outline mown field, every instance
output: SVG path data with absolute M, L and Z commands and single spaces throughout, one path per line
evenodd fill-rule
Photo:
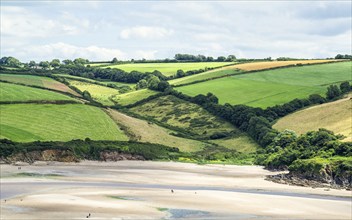
M 143 120 L 131 117 L 111 109 L 107 111 L 117 123 L 122 125 L 127 132 L 130 133 L 131 139 L 136 141 L 143 142 L 155 143 L 178 148 L 182 151 L 189 152 L 197 151 L 207 147 L 208 144 L 204 143 L 200 141 L 194 140 L 178 137 L 171 135 L 173 131 L 159 126 L 153 123 L 148 122 Z
M 0 134 L 0 138 L 6 138 L 14 141 L 25 142 L 40 140 L 55 140 L 66 141 L 74 139 L 84 139 L 88 137 L 93 140 L 126 140 L 128 139 L 109 116 L 105 114 L 102 110 L 96 107 L 80 104 L 55 105 L 51 104 L 16 104 L 12 105 L 1 105 L 0 108 L 1 113 L 0 118 L 0 125 L 1 130 Z
M 76 96 L 81 96 L 76 92 L 74 91 L 64 84 L 57 81 L 51 78 L 31 75 L 4 74 L 0 74 L 0 80 L 1 80 L 9 82 L 18 83 L 26 85 L 35 86 L 52 89 L 55 90 L 72 94 Z
M 320 128 L 325 128 L 332 131 L 337 134 L 341 134 L 347 137 L 343 141 L 352 141 L 352 100 L 350 99 L 352 96 L 351 94 L 347 98 L 333 102 L 315 106 L 299 111 L 284 117 L 278 120 L 272 127 L 281 131 L 287 129 L 294 130 L 298 134 L 303 134 L 309 131 L 317 130 Z
M 54 92 L 46 90 L 34 88 L 29 87 L 15 84 L 7 83 L 0 82 L 0 101 L 38 101 L 47 100 L 51 101 L 58 100 L 74 100 L 74 99 L 68 96 Z
M 136 103 L 136 102 L 149 97 L 149 96 L 157 94 L 158 92 L 153 90 L 147 89 L 142 89 L 138 90 L 114 96 L 113 99 L 114 101 L 123 106 Z
M 339 60 L 293 60 L 291 61 L 274 61 L 256 62 L 252 62 L 235 65 L 227 67 L 224 68 L 227 69 L 238 69 L 246 71 L 259 70 L 269 69 L 272 68 L 288 66 L 292 65 L 303 64 L 315 64 L 331 62 Z
M 189 95 L 193 96 L 210 92 L 216 95 L 219 99 L 219 103 L 242 104 L 251 106 L 264 108 L 278 104 L 282 104 L 290 101 L 296 98 L 305 98 L 312 93 L 325 94 L 327 85 L 337 83 L 342 81 L 351 80 L 351 62 L 342 62 L 336 63 L 297 67 L 270 70 L 222 78 L 186 86 L 178 87 L 177 90 Z
M 220 146 L 230 149 L 235 150 L 242 153 L 254 153 L 259 147 L 259 145 L 253 140 L 244 133 L 237 135 L 234 137 L 225 138 L 214 140 L 210 140 L 210 142 L 217 144 Z
M 203 136 L 209 136 L 215 133 L 237 131 L 237 129 L 229 123 L 219 118 L 212 115 L 197 105 L 192 103 L 186 102 L 171 95 L 157 98 L 141 105 L 139 105 L 130 109 L 133 112 L 142 116 L 147 116 L 152 118 L 158 121 L 172 126 L 181 128 L 198 135 Z
M 158 70 L 166 76 L 172 76 L 176 74 L 177 70 L 181 69 L 186 72 L 186 71 L 195 70 L 218 67 L 228 65 L 234 63 L 232 62 L 202 62 L 194 63 L 190 62 L 188 63 L 142 63 L 122 64 L 106 66 L 102 67 L 104 68 L 116 68 L 121 69 L 127 72 L 130 72 L 134 70 L 136 71 L 143 72 L 153 72 L 154 70 Z
M 114 105 L 114 102 L 110 100 L 121 92 L 116 89 L 104 86 L 91 83 L 73 80 L 66 80 L 70 83 L 69 84 L 77 88 L 81 91 L 88 91 L 93 99 L 96 101 L 101 103 L 105 105 Z

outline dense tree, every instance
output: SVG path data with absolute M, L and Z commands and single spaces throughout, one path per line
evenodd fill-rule
M 116 57 L 112 59 L 114 60 L 111 61 L 111 63 L 118 63 L 118 61 Z
M 336 85 L 330 85 L 327 90 L 326 97 L 327 95 L 327 99 L 331 100 L 341 95 L 341 92 L 338 86 Z
M 321 104 L 326 102 L 326 99 L 325 98 L 318 94 L 311 94 L 309 97 L 309 101 L 313 104 Z
M 65 65 L 73 65 L 74 64 L 72 60 L 66 59 L 62 61 Z
M 226 61 L 231 62 L 236 61 L 236 56 L 234 55 L 229 55 L 226 60 Z
M 177 78 L 184 77 L 185 75 L 184 71 L 182 69 L 178 69 L 180 70 L 177 70 L 176 75 Z
M 137 90 L 147 88 L 148 85 L 146 80 L 144 79 L 140 80 L 136 85 L 136 88 Z
M 30 61 L 28 65 L 31 69 L 32 68 L 36 67 L 36 65 L 37 65 L 35 61 Z
M 39 64 L 40 67 L 44 69 L 48 69 L 50 67 L 50 63 L 47 61 L 41 61 Z
M 11 67 L 19 67 L 21 66 L 21 62 L 17 59 L 13 57 L 9 56 L 10 57 L 2 57 L 0 60 L 0 65 L 5 65 Z
M 156 76 L 152 75 L 148 77 L 147 82 L 148 88 L 154 90 L 158 90 L 158 86 L 160 82 L 160 79 Z
M 226 57 L 222 56 L 219 56 L 217 59 L 217 61 L 222 62 L 226 61 Z
M 80 58 L 76 58 L 73 62 L 74 64 L 79 65 L 83 65 L 89 63 L 89 60 L 87 59 Z
M 60 66 L 60 60 L 58 59 L 54 59 L 50 62 L 50 66 L 54 68 L 56 68 Z
M 345 81 L 347 82 L 342 82 L 340 85 L 340 89 L 342 93 L 346 93 L 350 91 L 351 90 L 351 86 L 350 86 L 349 82 Z

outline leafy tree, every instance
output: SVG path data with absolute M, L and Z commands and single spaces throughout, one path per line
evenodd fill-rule
M 118 63 L 118 61 L 116 57 L 112 59 L 114 60 L 111 61 L 111 63 Z
M 149 89 L 156 90 L 158 90 L 158 84 L 160 83 L 160 79 L 156 76 L 152 75 L 147 79 L 147 84 Z
M 236 56 L 234 55 L 229 55 L 226 60 L 226 61 L 231 62 L 235 61 L 236 60 Z
M 137 90 L 147 88 L 148 85 L 146 80 L 144 79 L 141 80 L 137 83 L 136 88 Z
M 40 67 L 44 69 L 48 69 L 50 67 L 50 63 L 47 61 L 41 61 L 39 64 Z
M 73 65 L 74 64 L 72 60 L 66 59 L 62 61 L 65 65 Z
M 226 61 L 226 57 L 222 56 L 219 56 L 217 59 L 217 61 L 222 62 Z
M 36 67 L 36 62 L 34 61 L 30 61 L 28 65 L 31 69 L 32 68 Z
M 177 70 L 176 75 L 177 78 L 184 77 L 185 75 L 184 71 L 182 69 L 178 69 L 180 70 Z
M 0 65 L 5 65 L 11 67 L 19 67 L 21 66 L 21 62 L 17 59 L 13 57 L 9 56 L 10 57 L 2 57 L 0 60 Z
M 326 102 L 326 99 L 325 98 L 318 94 L 311 94 L 309 97 L 309 101 L 313 104 L 321 104 Z
M 88 100 L 92 100 L 91 94 L 86 90 L 84 90 L 82 94 L 83 98 L 87 99 Z
M 160 81 L 158 84 L 158 90 L 162 92 L 163 92 L 170 87 L 169 83 L 166 81 Z
M 341 92 L 338 86 L 336 85 L 330 85 L 327 90 L 326 97 L 327 95 L 327 99 L 331 100 L 341 95 Z
M 74 64 L 79 65 L 83 65 L 89 63 L 89 60 L 81 58 L 76 58 L 73 62 Z
M 351 86 L 350 86 L 349 82 L 345 81 L 346 82 L 342 82 L 340 85 L 340 89 L 342 93 L 346 93 L 350 91 L 351 90 Z
M 50 66 L 54 68 L 56 68 L 60 66 L 60 60 L 58 59 L 54 59 L 50 62 Z

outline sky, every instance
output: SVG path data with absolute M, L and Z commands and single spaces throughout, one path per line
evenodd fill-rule
M 333 57 L 337 54 L 351 54 L 352 18 L 352 1 L 166 1 L 13 1 L 1 0 L 1 56 L 13 56 L 24 62 L 58 59 L 74 59 L 80 57 L 95 61 L 111 60 L 115 57 L 120 60 L 135 59 L 156 59 L 173 58 L 176 53 L 200 54 L 213 57 L 226 56 L 232 54 L 239 58 L 293 57 L 298 58 L 322 58 Z

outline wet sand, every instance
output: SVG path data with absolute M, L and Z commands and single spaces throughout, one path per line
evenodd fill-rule
M 352 192 L 344 190 L 327 190 L 323 188 L 309 188 L 279 184 L 264 180 L 265 175 L 275 174 L 257 166 L 207 165 L 200 165 L 184 163 L 137 161 L 103 162 L 84 161 L 80 163 L 39 163 L 29 166 L 22 166 L 20 171 L 17 166 L 7 165 L 1 165 L 1 189 L 0 193 L 1 205 L 0 219 L 86 219 L 90 212 L 89 219 L 258 219 L 352 219 Z

